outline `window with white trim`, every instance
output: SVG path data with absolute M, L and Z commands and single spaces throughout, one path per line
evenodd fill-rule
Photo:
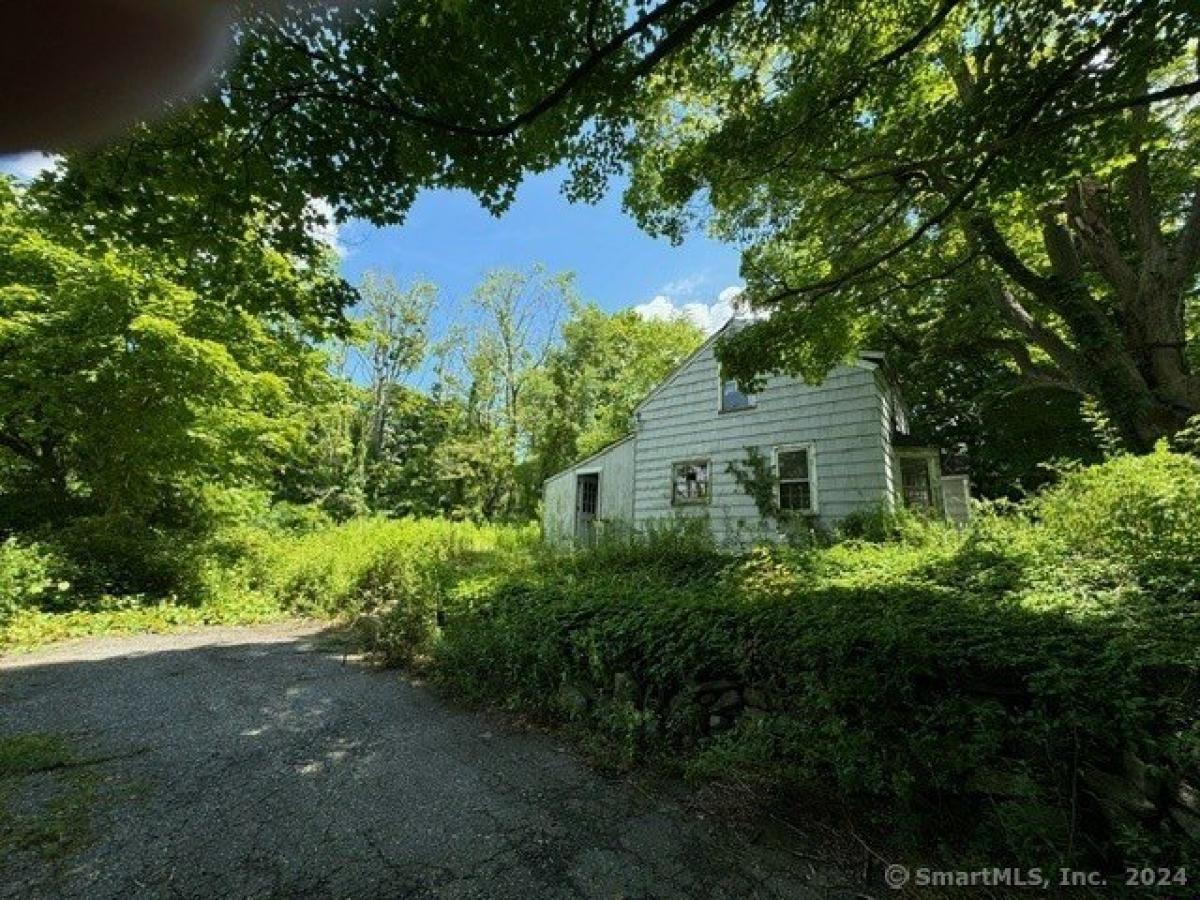
M 710 464 L 708 460 L 691 460 L 672 463 L 672 505 L 688 505 L 704 503 L 708 501 L 710 494 Z
M 795 513 L 814 513 L 816 509 L 815 482 L 813 464 L 813 455 L 811 446 L 776 447 L 776 472 L 778 499 L 778 504 L 781 511 Z

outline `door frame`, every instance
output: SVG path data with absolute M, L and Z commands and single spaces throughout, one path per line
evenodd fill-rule
M 592 525 L 591 534 L 595 535 L 595 523 L 600 519 L 601 511 L 601 493 L 602 469 L 597 467 L 582 469 L 575 471 L 575 488 L 573 518 L 573 535 L 576 540 L 580 540 L 585 536 L 582 532 L 581 523 L 580 482 L 581 478 L 594 476 L 596 486 L 595 509 L 592 515 Z
M 929 499 L 928 511 L 939 518 L 945 515 L 941 484 L 940 453 L 935 447 L 910 447 L 894 447 L 897 465 L 896 470 L 897 480 L 896 487 L 900 505 L 907 506 L 904 477 L 904 463 L 923 463 L 928 481 Z

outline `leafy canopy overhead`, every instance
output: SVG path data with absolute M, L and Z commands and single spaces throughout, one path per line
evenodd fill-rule
M 943 0 L 784 2 L 758 4 L 737 0 L 640 0 L 631 4 L 580 0 L 503 4 L 457 2 L 383 3 L 345 9 L 289 4 L 287 13 L 261 14 L 244 22 L 237 37 L 240 52 L 214 96 L 167 127 L 140 133 L 116 151 L 92 156 L 110 161 L 103 174 L 128 186 L 141 185 L 143 202 L 154 202 L 149 183 L 159 162 L 188 161 L 169 170 L 196 190 L 220 181 L 227 202 L 248 194 L 301 208 L 315 195 L 330 199 L 341 212 L 381 223 L 399 221 L 421 188 L 434 185 L 468 188 L 496 210 L 504 207 L 522 176 L 571 161 L 577 190 L 589 195 L 622 166 L 654 149 L 662 162 L 686 151 L 713 156 L 703 174 L 669 180 L 676 196 L 699 188 L 722 167 L 740 166 L 742 145 L 750 141 L 762 155 L 757 166 L 741 173 L 745 192 L 821 145 L 833 171 L 871 139 L 879 167 L 952 156 L 975 189 L 1025 183 L 1029 175 L 1070 174 L 1072 153 L 1100 138 L 1108 151 L 1119 136 L 1110 126 L 1136 96 L 1177 97 L 1195 94 L 1195 82 L 1145 84 L 1146 73 L 1179 60 L 1197 30 L 1187 0 L 1102 0 L 1064 6 L 1034 0 L 1005 4 Z M 965 73 L 953 54 L 972 53 L 989 76 L 967 104 L 955 95 Z M 671 210 L 659 219 L 633 205 L 644 220 L 668 231 L 679 223 Z M 169 158 L 129 155 L 130 148 L 151 145 Z M 650 138 L 670 135 L 669 146 Z
M 743 267 L 752 300 L 774 311 L 771 321 L 745 331 L 725 349 L 728 363 L 747 375 L 777 366 L 816 378 L 878 328 L 899 326 L 915 307 L 940 306 L 942 327 L 972 333 L 979 352 L 1001 348 L 1028 379 L 1097 398 L 1128 445 L 1144 449 L 1200 411 L 1200 386 L 1187 353 L 1186 305 L 1194 294 L 1200 246 L 1200 182 L 1195 171 L 1198 19 L 1182 3 L 974 4 L 946 0 L 940 3 L 832 4 L 811 8 L 800 27 L 763 31 L 756 42 L 738 40 L 700 66 L 669 64 L 650 88 L 631 141 L 635 177 L 627 202 L 645 228 L 678 237 L 694 218 L 697 198 L 718 234 L 747 244 Z
M 988 325 L 977 333 L 1027 378 L 1097 399 L 1127 444 L 1144 448 L 1200 410 L 1200 386 L 1192 369 L 1186 324 L 1200 253 L 1200 191 L 1196 183 L 1196 44 L 1200 26 L 1193 0 L 1098 0 L 1069 4 L 956 0 L 783 0 L 645 0 L 631 4 L 582 0 L 494 5 L 463 0 L 453 3 L 398 3 L 332 11 L 325 7 L 251 18 L 238 33 L 241 54 L 213 98 L 164 127 L 140 132 L 120 147 L 73 159 L 59 180 L 82 196 L 133 195 L 124 224 L 157 232 L 187 217 L 177 209 L 178 197 L 213 216 L 244 216 L 242 202 L 271 211 L 265 226 L 280 246 L 302 241 L 315 197 L 329 198 L 338 217 L 360 216 L 379 223 L 400 221 L 422 187 L 463 187 L 501 211 L 523 175 L 569 163 L 573 197 L 595 198 L 618 172 L 633 173 L 625 205 L 645 229 L 677 238 L 698 222 L 743 245 L 750 299 L 775 314 L 722 351 L 731 368 L 745 375 L 777 367 L 817 377 L 910 302 L 945 302 L 953 327 L 969 318 Z

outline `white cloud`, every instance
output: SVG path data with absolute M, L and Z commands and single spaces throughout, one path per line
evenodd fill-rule
M 734 285 L 724 288 L 718 295 L 718 302 L 720 302 L 735 306 L 739 297 L 745 292 L 745 286 L 741 285 Z
M 312 198 L 308 204 L 308 212 L 318 219 L 325 220 L 311 222 L 309 226 L 309 233 L 315 240 L 328 246 L 340 257 L 345 257 L 349 251 L 341 237 L 342 226 L 335 220 L 333 205 L 323 198 Z
M 635 311 L 643 318 L 650 321 L 668 321 L 674 318 L 679 314 L 679 310 L 667 296 L 659 295 L 648 302 L 634 306 Z
M 668 320 L 684 318 L 692 322 L 708 336 L 719 330 L 735 313 L 735 300 L 742 290 L 742 286 L 730 286 L 720 292 L 716 301 L 712 303 L 694 302 L 678 302 L 665 293 L 660 293 L 651 300 L 633 307 L 639 315 L 648 320 Z
M 59 157 L 39 152 L 29 152 L 13 155 L 0 155 L 0 173 L 14 176 L 20 181 L 28 181 L 32 180 L 45 171 L 52 168 L 58 161 Z
M 659 294 L 669 297 L 691 298 L 695 296 L 700 287 L 708 281 L 708 273 L 698 272 L 671 281 L 663 285 L 659 290 Z

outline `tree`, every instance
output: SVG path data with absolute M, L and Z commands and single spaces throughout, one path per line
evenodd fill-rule
M 481 443 L 470 454 L 495 475 L 494 487 L 483 500 L 483 514 L 487 517 L 530 514 L 537 496 L 517 470 L 529 461 L 531 430 L 547 410 L 532 405 L 531 392 L 557 338 L 559 320 L 563 310 L 575 300 L 573 276 L 566 274 L 551 274 L 536 266 L 528 272 L 500 269 L 487 273 L 470 297 L 469 319 L 448 353 L 457 361 L 442 368 L 443 385 L 462 402 L 468 418 L 470 435 Z
M 1054 470 L 1045 464 L 1058 460 L 1097 462 L 1102 457 L 1096 430 L 1086 417 L 1078 392 L 1023 377 L 1006 356 L 1003 343 L 989 339 L 997 330 L 996 313 L 988 307 L 977 308 L 968 303 L 956 303 L 942 290 L 921 300 L 888 310 L 863 342 L 872 349 L 884 351 L 889 368 L 909 406 L 914 439 L 942 450 L 942 471 L 969 474 L 974 495 L 1017 498 L 1053 480 Z
M 476 468 L 464 463 L 464 448 L 474 443 L 465 409 L 459 400 L 400 386 L 388 394 L 389 409 L 382 441 L 368 473 L 369 502 L 372 509 L 392 515 L 443 516 L 454 518 L 482 518 L 483 511 L 478 489 L 491 473 L 486 467 Z
M 722 352 L 741 375 L 776 367 L 815 377 L 852 351 L 880 312 L 946 282 L 975 287 L 971 303 L 995 308 L 999 323 L 986 339 L 1007 344 L 1007 359 L 1026 377 L 1096 397 L 1128 444 L 1143 449 L 1200 409 L 1186 323 L 1200 255 L 1200 190 L 1189 162 L 1197 152 L 1195 46 L 1200 27 L 1189 0 L 1096 0 L 1080 5 L 911 0 L 883 5 L 856 0 L 754 4 L 740 0 L 663 0 L 626 5 L 583 0 L 497 6 L 468 1 L 440 7 L 397 4 L 353 10 L 261 15 L 238 33 L 242 54 L 213 99 L 159 131 L 144 130 L 127 146 L 73 159 L 64 178 L 94 193 L 122 184 L 131 159 L 138 161 L 139 190 L 153 213 L 160 182 L 212 200 L 240 196 L 228 183 L 251 184 L 279 223 L 298 218 L 313 196 L 330 198 L 340 215 L 399 222 L 422 185 L 463 186 L 502 210 L 523 173 L 570 161 L 573 197 L 595 198 L 615 171 L 634 167 L 627 206 L 645 228 L 677 237 L 690 225 L 701 195 L 717 234 L 749 242 L 744 264 L 751 300 L 775 314 Z
M 303 439 L 297 443 L 283 461 L 275 481 L 273 499 L 291 504 L 313 504 L 338 521 L 367 513 L 370 508 L 367 496 L 367 473 L 364 468 L 365 426 L 368 395 L 362 387 L 343 377 L 334 377 L 318 381 L 319 389 L 311 392 Z M 335 345 L 335 352 L 328 369 L 336 374 L 345 371 L 343 345 Z
M 539 486 L 546 477 L 632 431 L 633 407 L 703 341 L 703 333 L 684 317 L 669 321 L 648 321 L 631 309 L 609 315 L 591 305 L 576 305 L 562 328 L 562 342 L 552 350 L 535 386 L 535 406 L 541 411 L 531 427 L 532 484 Z
M 471 301 L 478 314 L 465 359 L 465 367 L 471 378 L 472 411 L 504 433 L 513 452 L 519 451 L 523 428 L 527 425 L 526 389 L 535 371 L 544 364 L 555 340 L 562 310 L 575 299 L 573 275 L 567 274 L 550 275 L 540 266 L 526 272 L 502 269 L 490 271 L 472 293 Z
M 194 292 L 170 279 L 171 265 L 140 249 L 100 245 L 87 250 L 64 245 L 40 229 L 40 211 L 28 211 L 23 198 L 0 181 L 0 473 L 7 528 L 92 518 L 99 524 L 92 534 L 110 542 L 172 532 L 181 537 L 200 535 L 248 498 L 266 498 L 278 469 L 303 434 L 306 410 L 326 379 L 326 359 L 294 324 L 266 321 L 238 308 L 204 303 Z
M 309 195 L 297 193 L 291 181 L 280 171 L 239 161 L 229 145 L 232 137 L 216 111 L 203 106 L 150 128 L 136 129 L 128 144 L 72 153 L 28 189 L 25 207 L 40 229 L 59 243 L 85 251 L 105 243 L 147 250 L 171 280 L 196 292 L 206 302 L 236 307 L 280 323 L 295 323 L 314 336 L 347 336 L 345 311 L 359 301 L 358 295 L 337 272 L 335 253 L 321 238 L 322 228 L 332 224 L 329 213 Z
M 707 54 L 670 63 L 636 124 L 636 177 L 628 202 L 645 226 L 670 234 L 680 234 L 696 194 L 708 197 L 719 233 L 751 242 L 743 263 L 752 301 L 773 311 L 771 320 L 742 333 L 723 352 L 730 367 L 744 376 L 776 366 L 816 377 L 855 347 L 874 322 L 953 285 L 953 303 L 997 315 L 978 335 L 980 348 L 1001 349 L 1027 383 L 1053 384 L 1096 399 L 1129 447 L 1144 450 L 1200 412 L 1200 383 L 1190 359 L 1186 307 L 1194 298 L 1200 251 L 1200 183 L 1190 165 L 1197 149 L 1195 45 L 1199 20 L 1180 3 L 970 4 L 950 0 L 871 7 L 856 3 L 821 5 L 764 19 L 757 44 L 735 29 Z
M 361 331 L 360 346 L 366 364 L 370 395 L 369 419 L 363 449 L 367 457 L 374 457 L 379 452 L 387 422 L 391 393 L 425 361 L 429 346 L 429 320 L 438 297 L 437 286 L 427 281 L 417 281 L 403 290 L 391 276 L 368 272 L 359 290 L 362 297 L 362 316 L 357 320 Z
M 904 0 L 883 5 L 856 0 L 754 4 L 741 0 L 657 0 L 627 5 L 579 0 L 497 6 L 469 1 L 433 8 L 410 4 L 262 15 L 239 31 L 241 54 L 212 99 L 160 129 L 144 129 L 122 147 L 73 157 L 60 178 L 87 197 L 134 192 L 142 202 L 120 204 L 139 228 L 154 231 L 164 197 L 195 196 L 200 210 L 253 201 L 268 210 L 271 233 L 297 241 L 312 197 L 328 197 L 339 216 L 398 222 L 424 185 L 465 187 L 502 210 L 523 174 L 566 161 L 573 166 L 572 197 L 593 198 L 627 165 L 635 176 L 626 204 L 646 229 L 677 237 L 702 214 L 719 235 L 744 241 L 749 298 L 775 314 L 721 352 L 738 375 L 776 368 L 816 377 L 855 348 L 880 314 L 947 283 L 973 289 L 962 301 L 996 309 L 997 327 L 985 335 L 1025 377 L 1095 397 L 1130 447 L 1144 448 L 1197 411 L 1188 325 L 1200 247 L 1200 202 L 1190 160 L 1195 156 L 1198 22 L 1190 0 L 1099 0 L 1070 4 Z

